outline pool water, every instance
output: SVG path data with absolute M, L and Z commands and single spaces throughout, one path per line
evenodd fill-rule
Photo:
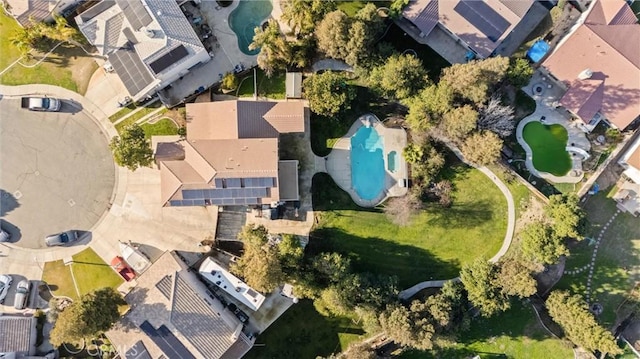
M 260 26 L 267 17 L 271 14 L 273 7 L 270 0 L 258 0 L 246 1 L 239 1 L 238 6 L 233 10 L 229 16 L 228 22 L 230 27 L 237 36 L 239 49 L 244 53 L 248 55 L 255 55 L 259 53 L 260 49 L 249 50 L 249 46 L 252 42 L 255 28 Z
M 561 125 L 557 124 L 547 125 L 535 121 L 526 124 L 523 130 L 523 138 L 532 150 L 532 162 L 534 167 L 539 171 L 546 172 L 556 176 L 563 176 L 567 174 L 572 167 L 572 161 L 570 156 L 566 149 L 568 134 L 566 129 Z
M 392 151 L 388 153 L 387 158 L 387 168 L 389 172 L 395 173 L 396 169 L 397 153 L 396 151 Z
M 377 198 L 384 189 L 385 170 L 382 139 L 374 128 L 362 126 L 351 138 L 351 172 L 352 186 L 358 195 L 365 200 L 372 200 Z

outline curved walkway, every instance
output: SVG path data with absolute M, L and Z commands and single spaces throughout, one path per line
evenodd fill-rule
M 488 261 L 494 263 L 498 262 L 500 258 L 506 254 L 512 242 L 515 228 L 515 206 L 512 194 L 508 188 L 491 170 L 484 166 L 478 166 L 467 161 L 459 149 L 454 144 L 443 139 L 440 139 L 449 147 L 459 159 L 468 165 L 473 167 L 479 170 L 494 182 L 506 198 L 508 209 L 507 228 L 501 249 Z M 457 277 L 449 280 L 435 280 L 422 282 L 400 292 L 398 297 L 402 300 L 408 300 L 420 291 L 427 288 L 442 287 L 444 283 L 450 281 L 459 282 L 461 278 Z

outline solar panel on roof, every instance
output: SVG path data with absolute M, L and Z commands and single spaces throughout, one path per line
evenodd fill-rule
M 193 200 L 182 200 L 182 206 L 192 206 L 193 204 Z
M 125 352 L 125 358 L 128 359 L 151 359 L 151 357 L 147 350 L 147 349 L 142 341 L 138 341 L 130 348 Z
M 222 204 L 225 205 L 233 205 L 234 203 L 234 199 L 232 198 L 226 198 L 222 200 Z
M 218 188 L 222 188 L 223 186 L 223 180 L 220 178 L 216 178 L 214 179 L 215 187 Z
M 115 1 L 103 0 L 90 8 L 84 12 L 80 14 L 80 18 L 81 18 L 83 22 L 87 22 L 93 18 L 106 10 L 114 5 Z
M 168 52 L 159 58 L 149 64 L 154 73 L 158 74 L 175 63 L 179 61 L 188 55 L 188 50 L 181 44 Z
M 136 52 L 127 48 L 122 48 L 108 55 L 109 61 L 120 78 L 128 91 L 132 95 L 136 95 L 150 84 L 152 83 L 153 77 L 144 64 Z
M 203 191 L 204 190 L 182 190 L 183 198 L 184 199 L 202 199 L 204 198 Z
M 203 199 L 195 199 L 197 200 L 193 200 L 193 205 L 196 206 L 204 206 L 205 204 L 205 200 Z
M 246 203 L 245 198 L 234 198 L 234 204 L 237 205 L 245 205 Z
M 210 198 L 215 199 L 223 198 L 223 189 L 214 189 L 216 190 L 211 190 Z
M 149 13 L 140 0 L 116 0 L 116 1 L 127 19 L 136 31 L 141 29 L 142 27 L 150 24 L 153 20 Z
M 156 330 L 148 321 L 144 321 L 140 326 L 140 328 L 162 351 L 167 356 L 172 359 L 196 359 L 189 351 L 171 332 L 167 327 L 163 325 Z
M 171 200 L 170 202 L 169 200 L 170 206 L 181 206 L 182 204 L 183 203 L 179 200 Z
M 241 179 L 239 178 L 228 178 L 230 179 L 226 179 L 226 184 L 227 188 L 241 188 Z
M 470 23 L 490 39 L 491 41 L 496 42 L 511 24 L 492 8 L 483 1 L 469 1 L 461 0 L 453 9 L 466 19 Z
M 223 198 L 232 198 L 232 190 L 230 189 L 223 189 L 222 191 L 223 195 Z
M 253 205 L 258 204 L 258 199 L 256 198 L 246 198 L 245 200 L 247 205 Z

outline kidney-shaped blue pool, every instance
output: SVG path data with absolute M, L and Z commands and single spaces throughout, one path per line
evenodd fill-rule
M 260 49 L 249 50 L 249 46 L 253 41 L 254 33 L 255 28 L 261 26 L 262 22 L 271 14 L 273 8 L 271 0 L 254 0 L 252 1 L 240 1 L 237 7 L 231 13 L 228 18 L 229 26 L 237 36 L 239 49 L 244 53 L 248 55 L 255 55 L 259 53 Z
M 384 148 L 382 139 L 373 127 L 368 127 L 362 126 L 351 138 L 351 174 L 352 186 L 358 195 L 365 200 L 372 200 L 377 198 L 384 189 L 384 183 L 385 173 L 383 152 Z

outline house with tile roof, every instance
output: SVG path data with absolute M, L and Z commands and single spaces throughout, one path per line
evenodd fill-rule
M 228 205 L 247 206 L 269 204 L 284 201 L 294 201 L 299 199 L 298 178 L 298 160 L 279 160 L 279 135 L 285 133 L 299 133 L 305 131 L 305 118 L 308 112 L 301 101 L 288 102 L 246 101 L 235 100 L 186 104 L 187 131 L 186 140 L 166 142 L 156 141 L 155 158 L 161 170 L 161 201 L 164 206 L 189 206 Z
M 124 298 L 131 308 L 113 329 L 109 330 L 106 335 L 123 358 L 172 358 L 235 359 L 240 358 L 250 350 L 255 340 L 254 336 L 217 296 L 208 290 L 192 271 L 172 252 L 165 252 L 147 271 L 137 278 L 137 285 Z
M 548 10 L 537 1 L 531 0 L 487 0 L 483 1 L 467 0 L 411 0 L 409 4 L 403 9 L 402 16 L 396 23 L 418 42 L 429 46 L 438 53 L 450 63 L 463 63 L 474 58 L 486 58 L 493 55 L 510 56 L 547 14 Z
M 7 354 L 12 353 L 19 358 L 36 354 L 36 341 L 37 337 L 36 326 L 36 319 L 32 317 L 3 315 L 0 318 L 0 354 Z
M 568 89 L 558 103 L 583 123 L 579 126 L 589 133 L 601 120 L 616 128 L 623 131 L 640 116 L 640 25 L 633 11 L 624 0 L 593 1 L 588 10 L 573 29 L 559 44 L 542 64 L 552 77 L 559 81 Z
M 617 207 L 622 210 L 630 213 L 635 216 L 640 216 L 640 136 L 637 136 L 617 162 L 624 170 L 617 185 L 618 190 L 613 197 L 617 203 Z
M 72 9 L 83 0 L 5 0 L 5 8 L 8 13 L 15 18 L 18 23 L 22 26 L 27 26 L 32 22 L 46 22 L 53 21 L 53 14 L 64 14 L 67 10 Z
M 191 69 L 210 60 L 210 56 L 176 1 L 154 0 L 102 0 L 79 15 L 75 19 L 80 30 L 91 44 L 95 46 L 100 54 L 108 58 L 108 64 L 104 67 L 111 67 L 121 79 L 132 99 L 138 101 L 161 90 L 188 73 Z

